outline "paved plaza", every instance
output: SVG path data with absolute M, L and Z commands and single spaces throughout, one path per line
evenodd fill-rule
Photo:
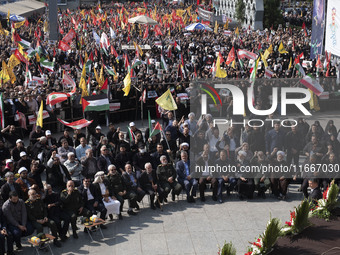
M 79 225 L 79 240 L 74 240 L 71 236 L 61 248 L 56 248 L 52 245 L 54 254 L 89 254 L 136 255 L 141 254 L 145 255 L 170 254 L 217 254 L 218 246 L 222 246 L 225 241 L 232 241 L 237 250 L 237 254 L 245 254 L 249 241 L 253 241 L 257 236 L 263 232 L 270 217 L 278 217 L 283 223 L 289 219 L 289 212 L 303 200 L 303 194 L 297 191 L 299 185 L 289 185 L 288 201 L 279 201 L 267 192 L 265 200 L 256 196 L 252 200 L 240 201 L 235 192 L 228 197 L 224 194 L 224 203 L 220 204 L 211 199 L 211 191 L 207 190 L 207 199 L 204 204 L 197 198 L 195 204 L 187 204 L 184 192 L 175 202 L 171 202 L 171 196 L 169 196 L 169 202 L 164 205 L 164 210 L 150 210 L 149 197 L 145 196 L 137 216 L 127 216 L 127 201 L 124 207 L 123 220 L 107 221 L 108 228 L 103 231 L 105 239 L 102 239 L 99 232 L 94 233 L 92 242 L 87 234 L 83 232 L 83 227 Z M 340 125 L 340 119 L 337 111 L 328 113 L 315 113 L 307 119 L 310 125 L 318 119 L 324 128 L 329 119 L 333 119 L 338 129 Z M 24 241 L 24 250 L 18 254 L 33 254 L 33 248 L 29 248 L 28 244 Z M 128 123 L 120 123 L 116 125 L 125 130 Z M 137 128 L 141 126 L 141 121 L 136 121 Z M 148 120 L 144 120 L 145 127 Z M 102 129 L 106 133 L 107 127 Z

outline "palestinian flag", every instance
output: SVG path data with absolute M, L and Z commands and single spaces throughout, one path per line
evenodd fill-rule
M 0 120 L 1 128 L 5 128 L 5 125 L 4 112 L 3 97 L 3 93 L 1 93 L 0 96 Z
M 108 79 L 106 78 L 104 83 L 103 84 L 100 88 L 100 92 L 102 92 L 106 94 L 107 94 L 108 90 Z
M 54 67 L 54 63 L 49 61 L 44 57 L 41 57 L 40 60 L 40 66 L 41 66 L 51 71 L 53 71 Z
M 305 72 L 303 68 L 300 64 L 301 63 L 297 63 L 295 66 L 296 70 L 299 72 L 299 76 L 300 74 L 303 78 L 305 76 Z
M 89 121 L 85 119 L 81 119 L 77 121 L 75 121 L 70 123 L 62 120 L 58 118 L 58 122 L 59 121 L 66 126 L 71 128 L 74 129 L 81 129 L 90 125 L 93 121 L 94 120 Z
M 35 56 L 37 52 L 37 51 L 31 48 L 27 50 L 27 54 L 28 58 L 31 58 Z
M 27 41 L 26 41 L 23 39 L 19 37 L 21 36 L 17 35 L 16 38 L 16 42 L 20 44 L 24 49 L 29 49 L 31 45 L 31 43 Z
M 161 56 L 161 68 L 165 70 L 169 69 L 168 68 L 163 56 L 163 53 Z
M 143 62 L 141 60 L 137 59 L 135 59 L 132 64 L 132 68 L 134 68 L 138 66 L 143 64 Z
M 135 140 L 135 136 L 133 132 L 130 128 L 131 127 L 127 127 L 128 129 L 129 134 L 130 142 Z
M 116 76 L 116 71 L 114 69 L 103 64 L 105 69 L 110 75 L 115 76 Z
M 92 61 L 89 57 L 85 64 L 85 68 L 87 73 L 90 73 L 91 71 L 91 66 L 93 62 Z
M 157 122 L 154 129 L 153 130 L 150 135 L 150 137 L 154 136 L 161 132 L 162 130 L 162 128 L 159 122 Z
M 108 98 L 106 94 L 98 94 L 100 95 L 96 95 L 84 97 L 82 99 L 82 103 L 83 111 L 104 111 L 109 110 L 109 102 Z
M 52 92 L 54 93 L 50 93 L 47 98 L 46 104 L 50 104 L 48 105 L 52 106 L 56 104 L 64 101 L 67 100 L 67 95 L 66 93 L 56 92 Z
M 308 76 L 305 76 L 300 80 L 300 84 L 301 83 L 309 89 L 318 96 L 320 96 L 324 90 L 318 82 L 318 81 Z

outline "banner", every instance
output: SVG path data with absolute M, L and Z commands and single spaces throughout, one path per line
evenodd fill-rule
M 311 59 L 316 59 L 320 53 L 321 55 L 322 53 L 323 48 L 324 32 L 324 14 L 325 0 L 314 0 L 313 9 L 312 29 L 311 44 Z
M 35 124 L 37 119 L 38 112 L 36 112 L 36 115 L 30 115 L 28 116 L 29 124 L 32 125 L 30 124 Z M 45 119 L 49 117 L 49 113 L 45 110 L 43 112 L 43 119 Z
M 109 111 L 115 111 L 120 109 L 121 103 L 119 102 L 117 103 L 110 103 L 110 106 Z
M 333 55 L 340 57 L 340 1 L 336 0 L 328 0 L 327 7 L 326 31 L 325 48 L 326 51 L 331 53 Z
M 198 13 L 199 11 L 199 16 L 202 20 L 206 20 L 212 22 L 213 20 L 213 12 L 208 11 L 201 8 L 199 8 Z

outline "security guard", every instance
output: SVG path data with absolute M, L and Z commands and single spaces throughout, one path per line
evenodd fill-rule
M 177 196 L 181 193 L 182 187 L 176 180 L 176 175 L 177 177 L 176 171 L 173 166 L 172 164 L 168 164 L 168 162 L 167 157 L 164 155 L 160 157 L 160 161 L 161 163 L 157 168 L 156 172 L 159 184 L 160 184 L 161 189 L 165 190 L 164 191 L 163 193 L 166 201 L 166 199 L 172 188 L 172 200 L 175 201 L 175 195 L 178 195 Z
M 75 187 L 74 182 L 71 180 L 67 182 L 67 188 L 61 192 L 60 197 L 61 203 L 62 201 L 62 206 L 63 210 L 67 213 L 71 220 L 71 224 L 73 232 L 73 237 L 77 240 L 78 236 L 76 232 L 77 228 L 76 223 L 78 215 L 79 216 L 90 217 L 91 215 L 90 211 L 89 211 L 85 208 L 84 207 L 84 203 L 82 197 L 80 193 Z
M 32 224 L 35 229 L 36 229 L 37 233 L 43 233 L 43 226 L 48 226 L 51 230 L 52 234 L 55 238 L 53 241 L 54 245 L 58 247 L 61 247 L 61 243 L 57 240 L 58 238 L 57 227 L 54 221 L 48 219 L 47 216 L 47 211 L 45 206 L 42 200 L 37 198 L 37 194 L 35 190 L 31 189 L 28 193 L 29 199 L 25 202 L 26 206 L 28 219 Z

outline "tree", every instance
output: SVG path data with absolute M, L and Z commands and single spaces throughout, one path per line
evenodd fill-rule
M 279 24 L 283 24 L 283 17 L 280 8 L 280 0 L 264 0 L 264 15 L 263 22 L 264 28 L 269 28 L 273 26 L 274 27 L 278 27 Z
M 236 5 L 236 18 L 238 22 L 242 24 L 244 22 L 245 18 L 245 11 L 246 7 L 244 1 L 242 0 L 238 0 L 237 4 Z

